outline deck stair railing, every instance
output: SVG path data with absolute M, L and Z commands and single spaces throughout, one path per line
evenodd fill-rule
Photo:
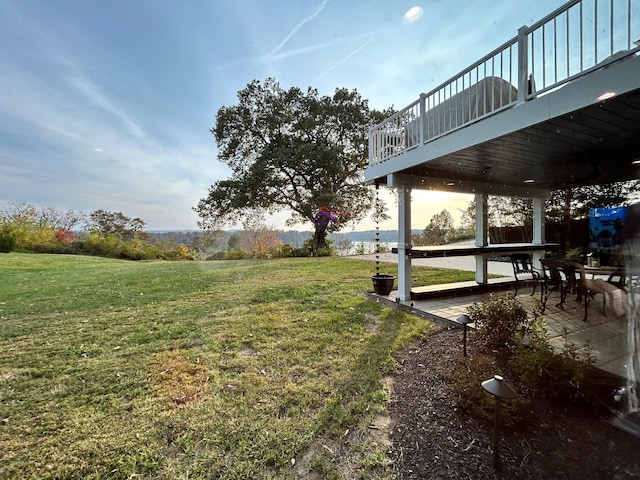
M 640 3 L 636 0 L 572 0 L 530 27 L 522 26 L 516 36 L 455 76 L 396 113 L 369 130 L 369 165 L 376 165 L 452 132 L 517 105 L 534 99 L 569 82 L 627 56 L 635 54 L 640 50 Z

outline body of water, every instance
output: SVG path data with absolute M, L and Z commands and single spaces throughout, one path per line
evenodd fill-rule
M 352 242 L 351 245 L 342 248 L 339 246 L 335 246 L 337 255 L 342 256 L 371 254 L 376 253 L 376 242 L 372 241 L 362 241 L 358 242 Z M 380 252 L 386 252 L 390 251 L 397 246 L 397 242 L 392 242 L 380 241 Z

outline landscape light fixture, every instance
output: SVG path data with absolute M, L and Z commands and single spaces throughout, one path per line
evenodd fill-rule
M 465 357 L 466 359 L 467 353 L 466 345 L 467 341 L 467 325 L 472 322 L 471 318 L 467 315 L 466 314 L 459 317 L 458 316 L 457 322 L 463 325 L 463 357 Z
M 517 395 L 508 384 L 504 382 L 504 378 L 499 375 L 494 375 L 494 378 L 483 381 L 481 385 L 487 392 L 494 396 L 495 405 L 494 416 L 494 436 L 493 459 L 493 465 L 494 469 L 497 469 L 499 465 L 499 434 L 500 412 L 500 406 L 501 400 L 513 399 L 517 397 Z

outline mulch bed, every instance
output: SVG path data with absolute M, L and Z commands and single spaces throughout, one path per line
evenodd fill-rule
M 402 370 L 395 379 L 390 413 L 392 420 L 392 449 L 393 469 L 399 479 L 555 479 L 640 479 L 640 438 L 614 427 L 592 409 L 537 400 L 532 403 L 526 426 L 515 429 L 501 428 L 500 457 L 498 469 L 493 468 L 493 424 L 489 422 L 475 419 L 457 409 L 455 405 L 455 395 L 450 386 L 451 367 L 462 357 L 462 334 L 460 329 L 444 328 L 405 352 Z M 476 339 L 470 337 L 468 349 L 478 348 Z

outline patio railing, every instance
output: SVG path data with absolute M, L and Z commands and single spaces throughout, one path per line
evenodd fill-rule
M 530 27 L 521 27 L 515 37 L 453 77 L 379 124 L 369 129 L 369 165 L 376 165 L 468 125 L 544 94 L 588 73 L 640 50 L 640 3 L 634 0 L 572 0 Z

